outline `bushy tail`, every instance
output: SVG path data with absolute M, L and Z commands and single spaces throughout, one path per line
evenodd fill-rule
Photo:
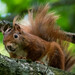
M 47 5 L 41 8 L 39 7 L 35 15 L 33 14 L 35 13 L 29 12 L 29 19 L 32 26 L 31 25 L 32 29 L 32 32 L 33 34 L 38 36 L 47 41 L 54 41 L 58 39 L 63 40 L 71 41 L 71 39 L 65 35 L 63 31 L 61 31 L 59 27 L 55 26 L 56 21 L 58 18 L 59 17 L 54 15 L 56 14 L 54 12 L 48 13 L 49 7 L 48 3 Z M 33 18 L 33 16 L 34 16 L 34 17 Z
M 60 44 L 65 55 L 65 70 L 67 71 L 71 71 L 71 70 L 73 67 L 75 63 L 75 53 L 73 53 L 73 49 L 72 48 L 69 50 L 70 43 L 66 42 L 60 42 L 62 43 L 58 43 Z
M 57 21 L 58 17 L 57 15 L 56 17 L 54 12 L 52 13 L 48 13 L 49 7 L 48 3 L 47 5 L 41 8 L 39 7 L 35 15 L 34 14 L 33 12 L 29 12 L 29 19 L 31 23 L 32 27 L 31 25 L 32 29 L 32 32 L 33 34 L 38 36 L 47 41 L 56 41 L 58 38 L 58 40 L 62 40 L 71 41 L 71 39 L 62 31 L 61 31 L 59 27 L 55 25 L 56 23 L 56 19 Z M 71 54 L 72 50 L 68 50 L 69 44 L 70 43 L 65 42 L 61 42 L 60 44 L 65 55 L 65 69 L 66 71 L 70 71 L 73 66 L 75 63 L 75 56 L 74 56 Z

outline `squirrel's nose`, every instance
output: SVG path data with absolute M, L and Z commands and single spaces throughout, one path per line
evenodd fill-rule
M 15 51 L 16 49 L 12 47 L 14 46 L 10 45 L 7 45 L 6 49 L 9 51 Z
M 7 49 L 12 50 L 12 46 L 10 44 L 9 46 L 8 44 Z

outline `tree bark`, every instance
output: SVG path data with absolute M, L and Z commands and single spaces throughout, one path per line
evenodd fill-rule
M 67 36 L 71 38 L 73 40 L 70 42 L 75 43 L 75 33 L 65 32 L 64 32 Z
M 20 59 L 12 59 L 7 57 L 0 54 L 0 75 L 75 75 L 75 74 L 74 74 L 60 70 L 61 69 L 57 69 L 50 67 L 49 67 L 46 65 L 41 64 L 36 62 L 28 61 L 30 60 Z

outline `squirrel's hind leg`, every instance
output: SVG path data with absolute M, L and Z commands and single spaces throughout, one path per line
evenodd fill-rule
M 48 52 L 49 63 L 47 64 L 50 66 L 64 70 L 65 66 L 65 57 L 63 51 L 58 43 L 54 42 L 53 42 L 51 43 L 50 44 L 50 48 Z

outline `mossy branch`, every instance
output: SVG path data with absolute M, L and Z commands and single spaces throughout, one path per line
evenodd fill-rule
M 47 66 L 42 64 L 30 61 L 23 59 L 12 59 L 7 57 L 0 54 L 0 75 L 74 75 L 74 74 L 63 71 L 59 69 L 57 69 L 50 67 Z

